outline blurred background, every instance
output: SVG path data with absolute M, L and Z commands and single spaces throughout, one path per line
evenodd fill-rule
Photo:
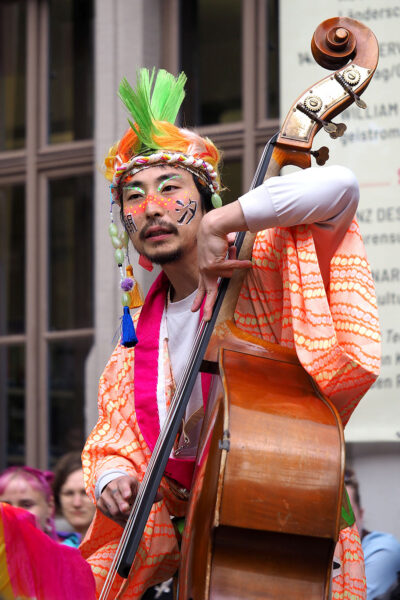
M 223 152 L 224 202 L 234 199 L 248 190 L 264 144 L 277 130 L 292 102 L 312 81 L 305 79 L 293 98 L 289 85 L 302 65 L 314 62 L 308 49 L 312 34 L 319 22 L 314 3 L 271 0 L 1 0 L 0 9 L 0 469 L 12 464 L 27 464 L 43 468 L 51 467 L 64 452 L 81 449 L 87 434 L 97 419 L 97 381 L 117 339 L 121 311 L 118 277 L 108 233 L 109 192 L 100 170 L 107 149 L 127 128 L 127 119 L 116 92 L 122 76 L 134 82 L 138 66 L 163 67 L 174 73 L 184 70 L 188 77 L 187 94 L 180 117 L 182 125 L 194 126 L 211 137 Z M 368 525 L 374 528 L 376 515 L 382 516 L 382 493 L 387 499 L 383 527 L 400 537 L 399 423 L 387 414 L 392 428 L 371 432 L 366 415 L 359 429 L 347 437 L 347 457 L 359 476 Z M 362 1 L 320 2 L 318 10 L 326 18 L 354 10 Z M 395 373 L 392 386 L 373 401 L 385 416 L 384 397 L 388 395 L 398 404 Z M 295 47 L 298 31 L 308 40 L 303 54 Z M 136 273 L 146 291 L 150 285 L 150 276 Z M 354 169 L 361 180 L 367 171 L 356 163 Z M 398 137 L 390 141 L 392 153 L 399 150 Z M 320 79 L 327 73 L 318 67 Z M 345 165 L 354 167 L 346 155 Z

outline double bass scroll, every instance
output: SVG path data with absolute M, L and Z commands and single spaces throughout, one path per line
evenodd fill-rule
M 312 158 L 320 165 L 324 165 L 329 157 L 329 150 L 326 146 L 313 150 L 314 138 L 321 129 L 327 130 L 332 139 L 342 136 L 346 129 L 344 123 L 337 123 L 332 120 L 354 102 L 363 110 L 367 105 L 360 97 L 366 89 L 375 73 L 379 56 L 379 47 L 375 36 L 370 29 L 358 21 L 345 17 L 335 17 L 322 22 L 314 32 L 311 43 L 311 49 L 316 62 L 326 69 L 337 70 L 306 89 L 295 101 L 290 108 L 280 130 L 272 139 L 273 149 L 268 157 L 268 143 L 265 149 L 250 189 L 260 185 L 267 178 L 278 175 L 284 166 L 291 165 L 304 169 L 310 167 Z M 235 272 L 229 283 L 229 288 L 217 318 L 216 327 L 232 318 L 245 272 L 241 270 Z M 242 259 L 250 259 L 254 238 L 254 234 L 241 232 L 236 236 L 240 239 L 238 257 Z M 207 361 L 217 361 L 215 339 L 205 356 Z

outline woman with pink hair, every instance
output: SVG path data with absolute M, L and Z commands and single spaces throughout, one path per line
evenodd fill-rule
M 36 526 L 52 538 L 58 540 L 54 522 L 55 504 L 51 484 L 54 478 L 52 471 L 44 471 L 25 466 L 13 466 L 5 470 L 0 476 L 0 501 L 15 507 L 24 509 L 35 516 Z

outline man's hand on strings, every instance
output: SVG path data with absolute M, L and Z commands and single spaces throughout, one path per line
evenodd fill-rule
M 247 226 L 239 202 L 234 203 L 211 211 L 204 216 L 200 224 L 197 234 L 197 247 L 199 274 L 199 282 L 198 291 L 192 306 L 192 312 L 199 309 L 206 295 L 203 318 L 207 321 L 211 318 L 212 311 L 218 291 L 218 278 L 223 277 L 231 278 L 234 269 L 251 267 L 251 261 L 236 259 L 236 248 L 232 245 L 236 234 L 228 232 L 246 230 Z
M 122 475 L 109 482 L 104 488 L 97 502 L 98 508 L 108 517 L 124 527 L 128 518 L 137 494 L 139 485 L 139 480 L 135 477 L 126 475 Z M 162 499 L 159 491 L 154 501 L 156 502 Z
M 105 515 L 124 527 L 130 513 L 133 504 L 137 494 L 139 483 L 136 477 L 124 475 L 113 480 L 106 485 L 102 492 L 100 497 L 97 502 L 97 506 Z

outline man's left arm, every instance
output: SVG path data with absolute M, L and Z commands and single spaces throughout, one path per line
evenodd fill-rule
M 198 309 L 205 295 L 207 296 L 204 311 L 204 319 L 210 318 L 217 291 L 217 282 L 219 277 L 230 277 L 234 268 L 249 268 L 251 261 L 238 261 L 232 253 L 226 258 L 230 242 L 229 233 L 248 230 L 254 232 L 273 227 L 287 227 L 304 224 L 310 225 L 325 286 L 329 284 L 329 266 L 331 258 L 342 240 L 354 216 L 358 204 L 359 192 L 356 178 L 349 169 L 339 166 L 316 168 L 299 171 L 280 177 L 273 177 L 243 196 L 237 201 L 207 213 L 202 220 L 198 233 L 198 256 L 200 276 L 198 292 L 192 310 Z

